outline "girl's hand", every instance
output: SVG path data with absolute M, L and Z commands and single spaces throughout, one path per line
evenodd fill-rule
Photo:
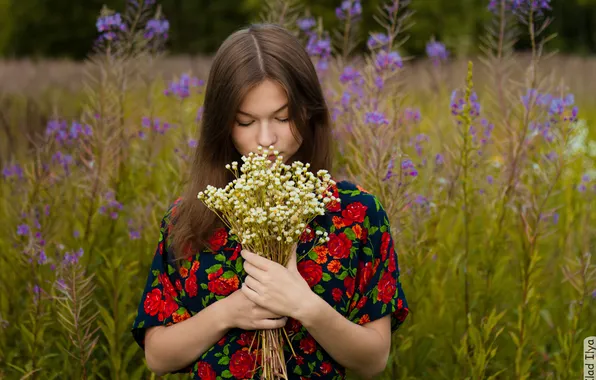
M 226 303 L 228 311 L 221 317 L 226 318 L 226 326 L 229 328 L 239 328 L 245 330 L 264 330 L 280 328 L 286 326 L 287 318 L 274 313 L 258 305 L 246 297 L 246 295 L 239 289 L 220 301 Z
M 241 254 L 244 259 L 244 268 L 247 274 L 246 279 L 241 288 L 246 297 L 258 305 L 271 311 L 276 314 L 293 318 L 298 320 L 299 316 L 303 315 L 304 310 L 315 304 L 312 297 L 319 297 L 311 289 L 298 270 L 296 259 L 296 250 L 293 248 L 293 254 L 288 264 L 287 268 L 279 264 L 247 250 L 242 250 Z

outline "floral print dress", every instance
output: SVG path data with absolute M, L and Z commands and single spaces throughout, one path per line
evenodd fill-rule
M 298 269 L 313 291 L 349 320 L 361 325 L 391 314 L 391 332 L 395 331 L 404 321 L 409 312 L 407 303 L 400 281 L 398 262 L 387 214 L 375 196 L 348 181 L 341 181 L 333 189 L 334 195 L 342 201 L 329 203 L 325 215 L 316 217 L 306 228 L 297 247 Z M 174 324 L 191 317 L 210 305 L 239 289 L 246 275 L 240 253 L 241 247 L 236 236 L 229 233 L 227 228 L 217 229 L 211 236 L 208 248 L 184 261 L 179 270 L 175 269 L 167 233 L 179 199 L 169 209 L 161 222 L 160 237 L 132 329 L 133 338 L 143 350 L 145 329 L 152 326 Z M 187 372 L 195 379 L 260 379 L 258 351 L 250 349 L 255 332 L 236 329 L 231 330 L 192 364 L 175 372 Z M 345 378 L 345 368 L 338 363 L 320 346 L 299 321 L 289 318 L 285 327 L 297 356 L 293 356 L 287 343 L 285 347 L 289 379 L 321 378 L 337 380 Z M 327 231 L 331 240 L 323 245 L 315 244 L 315 231 L 320 229 Z

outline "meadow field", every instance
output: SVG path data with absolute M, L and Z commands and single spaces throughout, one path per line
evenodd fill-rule
M 488 26 L 482 55 L 458 58 L 446 53 L 440 43 L 431 43 L 426 57 L 401 57 L 398 43 L 407 33 L 407 21 L 416 17 L 403 12 L 397 0 L 379 11 L 381 35 L 371 36 L 368 54 L 355 56 L 344 39 L 330 40 L 321 29 L 288 17 L 282 21 L 302 38 L 317 67 L 334 121 L 336 178 L 351 180 L 378 196 L 388 213 L 398 253 L 402 284 L 409 304 L 410 316 L 393 336 L 391 359 L 381 379 L 579 379 L 583 372 L 583 339 L 596 333 L 596 58 L 546 54 L 548 35 L 542 35 L 536 2 L 523 12 L 503 9 Z M 153 379 L 130 332 L 159 236 L 159 222 L 186 179 L 194 148 L 202 142 L 198 130 L 210 57 L 169 57 L 158 32 L 138 22 L 125 28 L 105 29 L 88 61 L 0 61 L 0 379 Z M 153 18 L 152 2 L 122 13 L 122 22 Z M 534 49 L 523 54 L 510 51 L 514 37 L 528 33 Z M 357 19 L 345 16 L 347 36 Z

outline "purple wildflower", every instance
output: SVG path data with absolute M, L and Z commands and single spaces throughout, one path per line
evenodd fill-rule
M 384 86 L 384 80 L 382 76 L 377 75 L 374 80 L 374 83 L 376 87 L 380 90 L 382 90 Z
M 401 168 L 406 174 L 406 175 L 414 177 L 418 175 L 418 173 L 412 160 L 408 159 L 404 159 L 401 164 Z
M 305 32 L 309 32 L 316 24 L 316 20 L 312 17 L 304 17 L 306 18 L 301 18 L 297 20 L 297 24 L 300 30 L 304 31 Z
M 45 252 L 46 251 L 42 249 L 40 252 L 38 259 L 38 263 L 41 265 L 45 264 L 47 261 L 47 256 Z
M 348 18 L 355 19 L 359 17 L 362 13 L 362 9 L 361 4 L 359 0 L 344 0 L 340 7 L 336 8 L 335 12 L 338 19 L 343 20 Z
M 505 10 L 509 11 L 514 13 L 527 12 L 531 10 L 538 14 L 542 14 L 544 10 L 551 10 L 550 4 L 550 0 L 505 0 Z M 488 8 L 490 12 L 497 13 L 500 11 L 501 4 L 501 0 L 490 0 L 489 3 Z
M 364 123 L 378 125 L 389 124 L 389 121 L 388 121 L 383 113 L 375 111 L 376 112 L 366 112 L 364 118 Z
M 17 235 L 20 236 L 26 235 L 29 234 L 30 230 L 29 226 L 26 224 L 22 224 L 17 227 Z
M 118 12 L 113 14 L 105 15 L 99 17 L 96 23 L 97 30 L 101 33 L 99 39 L 100 40 L 113 40 L 117 38 L 116 31 L 126 31 L 127 27 L 122 20 L 121 16 Z
M 18 179 L 23 179 L 23 171 L 21 167 L 17 164 L 13 164 L 15 165 L 5 167 L 2 172 L 4 178 L 8 180 L 9 179 L 13 177 L 18 177 Z
M 69 167 L 72 163 L 73 162 L 73 158 L 71 155 L 62 153 L 63 152 L 57 151 L 52 157 L 52 162 L 56 162 L 57 164 L 62 166 L 67 174 L 69 173 Z
M 144 37 L 147 39 L 151 39 L 155 37 L 161 37 L 164 39 L 168 39 L 168 33 L 170 25 L 168 21 L 164 19 L 151 19 L 146 23 L 145 33 Z
M 198 145 L 198 141 L 195 139 L 190 139 L 188 143 L 188 146 L 193 149 L 197 147 Z
M 83 254 L 84 252 L 82 247 L 78 251 L 70 253 L 71 252 L 66 252 L 63 258 L 63 263 L 66 264 L 74 264 L 78 263 L 78 261 Z
M 384 51 L 380 51 L 376 58 L 375 62 L 377 71 L 382 71 L 388 69 L 393 72 L 398 68 L 402 68 L 403 64 L 401 56 L 396 51 L 388 52 Z
M 552 216 L 552 220 L 554 225 L 558 224 L 560 216 L 559 215 L 557 212 L 554 212 Z
M 389 163 L 388 165 L 387 172 L 384 178 L 383 177 L 383 181 L 386 181 L 390 179 L 393 175 L 393 171 L 395 160 L 395 158 L 392 158 Z
M 435 165 L 437 165 L 438 166 L 443 164 L 444 162 L 444 158 L 442 154 L 436 154 L 435 159 Z
M 421 113 L 420 109 L 416 108 L 408 108 L 410 107 L 406 108 L 404 113 L 406 121 L 419 122 L 421 119 Z
M 434 41 L 436 40 L 432 40 L 426 44 L 426 52 L 429 58 L 432 60 L 433 64 L 437 65 L 442 62 L 447 60 L 449 54 L 444 44 L 440 42 Z
M 93 135 L 93 131 L 89 125 L 84 125 L 74 120 L 70 125 L 64 120 L 50 120 L 47 124 L 45 132 L 47 137 L 53 137 L 60 146 L 71 145 L 75 144 L 80 140 Z
M 458 97 L 457 90 L 453 90 L 451 97 L 451 109 L 452 115 L 457 116 L 462 115 L 465 104 L 465 100 L 464 97 Z M 474 117 L 479 116 L 481 110 L 481 106 L 479 102 L 477 94 L 473 91 L 470 96 L 470 116 Z
M 382 33 L 371 33 L 371 34 L 368 39 L 367 43 L 367 47 L 371 50 L 373 50 L 379 48 L 384 48 L 389 44 L 390 40 L 388 36 L 386 34 Z
M 363 78 L 362 77 L 361 73 L 357 70 L 350 66 L 347 66 L 342 73 L 339 78 L 341 83 L 345 84 L 351 82 L 361 82 Z
M 204 80 L 193 77 L 192 78 L 187 74 L 183 74 L 178 81 L 174 80 L 170 81 L 168 87 L 163 93 L 167 96 L 172 95 L 176 96 L 181 99 L 184 99 L 190 96 L 193 90 L 197 90 L 197 94 L 201 92 L 205 82 Z
M 342 95 L 341 102 L 341 104 L 346 111 L 348 109 L 350 105 L 351 95 L 348 91 L 344 91 Z
M 320 38 L 316 35 L 312 34 L 309 38 L 306 48 L 307 51 L 310 56 L 314 56 L 322 58 L 326 58 L 330 57 L 331 53 L 331 40 L 327 37 Z

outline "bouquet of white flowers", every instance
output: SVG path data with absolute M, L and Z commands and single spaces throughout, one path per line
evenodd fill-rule
M 210 186 L 198 194 L 198 198 L 228 226 L 231 234 L 236 234 L 244 248 L 285 266 L 287 265 L 299 239 L 309 223 L 318 215 L 323 215 L 327 204 L 332 201 L 340 201 L 332 193 L 330 187 L 336 184 L 326 170 L 321 170 L 315 175 L 308 170 L 310 164 L 297 161 L 289 165 L 283 164 L 283 158 L 270 145 L 269 149 L 258 148 L 258 154 L 250 153 L 248 157 L 242 156 L 243 163 L 239 174 L 237 161 L 226 165 L 226 169 L 231 170 L 236 178 L 223 189 Z M 287 379 L 286 363 L 284 359 L 283 344 L 284 334 L 292 348 L 286 332 L 284 328 L 277 330 L 260 331 L 257 346 L 261 349 L 262 378 L 269 380 L 277 378 Z M 316 231 L 319 244 L 330 240 L 326 232 Z M 268 158 L 271 152 L 276 157 L 273 161 Z

